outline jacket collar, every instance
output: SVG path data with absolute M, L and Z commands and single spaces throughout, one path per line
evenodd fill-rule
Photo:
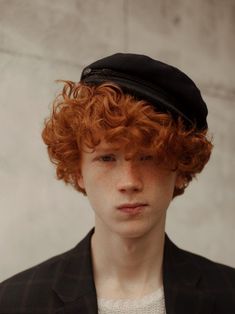
M 56 280 L 53 286 L 54 291 L 64 304 L 61 309 L 58 310 L 54 313 L 59 314 L 66 313 L 66 314 L 79 313 L 98 314 L 97 303 L 97 299 L 92 266 L 91 247 L 91 238 L 94 231 L 94 227 L 77 246 L 69 252 L 65 254 L 63 259 L 61 260 Z
M 210 314 L 213 302 L 213 297 L 201 291 L 198 287 L 202 273 L 200 267 L 193 259 L 193 255 L 180 249 L 171 242 L 166 234 L 165 239 L 163 266 L 163 280 L 166 309 L 166 314 L 182 314 L 186 313 L 194 314 L 205 313 Z M 57 312 L 57 314 L 64 313 L 83 313 L 96 314 L 98 313 L 96 292 L 93 273 L 91 251 L 91 238 L 94 231 L 94 227 L 81 242 L 73 249 L 69 253 L 65 254 L 61 262 L 55 283 L 53 288 L 57 295 L 64 303 L 65 307 Z
M 214 297 L 199 288 L 200 281 L 203 276 L 203 272 L 196 260 L 193 254 L 190 253 L 178 248 L 166 235 L 165 240 L 163 264 L 163 281 L 165 298 L 166 314 L 180 314 L 184 313 L 197 314 L 211 313 L 214 301 Z

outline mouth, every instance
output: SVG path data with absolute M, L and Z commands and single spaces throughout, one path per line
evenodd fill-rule
M 137 214 L 143 211 L 147 205 L 146 203 L 127 203 L 123 204 L 117 207 L 118 210 L 125 213 L 130 214 Z

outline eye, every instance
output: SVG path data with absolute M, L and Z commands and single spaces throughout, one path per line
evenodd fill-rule
M 103 155 L 101 156 L 100 157 L 99 155 L 98 160 L 104 162 L 108 162 L 115 161 L 115 157 L 112 155 Z
M 140 160 L 143 161 L 153 160 L 153 156 L 151 155 L 143 155 L 145 156 L 140 156 Z

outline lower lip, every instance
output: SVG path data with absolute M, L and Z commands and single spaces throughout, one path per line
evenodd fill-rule
M 141 206 L 135 207 L 127 207 L 119 208 L 118 210 L 124 213 L 133 215 L 138 214 L 144 210 L 145 205 Z

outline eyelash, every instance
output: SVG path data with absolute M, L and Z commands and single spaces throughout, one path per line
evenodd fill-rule
M 152 155 L 149 155 L 145 156 L 141 156 L 140 159 L 142 161 L 152 160 L 153 158 L 153 156 Z
M 115 161 L 115 157 L 111 155 L 101 155 L 103 156 L 99 156 L 97 159 L 100 161 L 104 162 L 108 162 Z
M 115 156 L 111 155 L 103 155 L 101 156 L 100 156 L 96 159 L 103 162 L 111 162 L 116 160 Z M 138 159 L 141 161 L 145 161 L 152 160 L 153 158 L 153 156 L 152 155 L 148 155 L 146 156 L 142 156 Z

